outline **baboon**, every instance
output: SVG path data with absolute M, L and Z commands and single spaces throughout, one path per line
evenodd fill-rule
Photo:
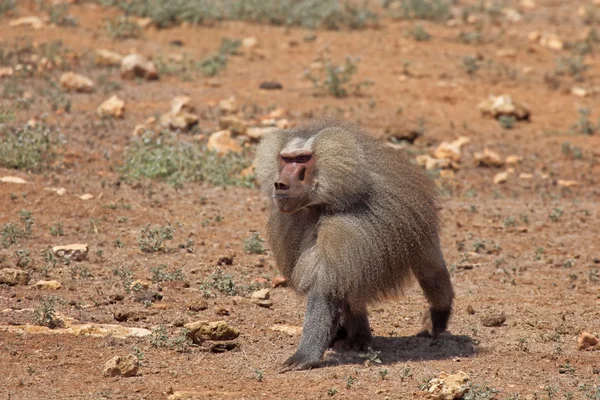
M 352 349 L 366 349 L 372 339 L 366 307 L 369 303 L 399 294 L 412 275 L 416 277 L 430 305 L 428 320 L 419 335 L 435 337 L 446 330 L 453 302 L 453 288 L 440 247 L 437 190 L 424 171 L 414 165 L 400 152 L 369 136 L 356 126 L 338 121 L 323 120 L 293 129 L 276 131 L 264 137 L 257 150 L 255 163 L 257 179 L 271 200 L 270 213 L 267 228 L 270 245 L 278 267 L 292 288 L 307 295 L 307 307 L 300 344 L 296 352 L 284 362 L 283 371 L 309 369 L 320 365 L 324 351 L 329 347 Z

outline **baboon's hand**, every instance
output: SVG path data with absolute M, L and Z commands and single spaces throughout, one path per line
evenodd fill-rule
M 318 359 L 316 360 L 303 354 L 297 352 L 283 363 L 283 367 L 281 368 L 279 372 L 282 373 L 293 371 L 308 370 L 319 366 L 321 361 Z

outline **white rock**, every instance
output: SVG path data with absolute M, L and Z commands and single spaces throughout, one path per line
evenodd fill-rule
M 14 69 L 11 67 L 0 67 L 0 78 L 1 78 L 14 75 Z
M 230 97 L 219 102 L 219 108 L 222 112 L 227 113 L 233 113 L 237 112 L 237 107 L 235 95 Z
M 60 82 L 62 88 L 67 91 L 73 91 L 77 92 L 90 93 L 94 91 L 95 86 L 94 82 L 90 79 L 82 75 L 71 72 L 66 72 L 61 75 Z
M 129 354 L 125 356 L 116 356 L 109 360 L 105 365 L 103 372 L 104 376 L 109 377 L 113 377 L 118 376 L 129 377 L 134 376 L 138 373 L 139 362 L 138 358 L 134 354 Z
M 433 154 L 433 157 L 437 159 L 444 159 L 449 160 L 455 162 L 459 162 L 461 158 L 461 147 L 470 141 L 470 139 L 462 136 L 452 142 L 442 142 L 436 149 Z
M 3 176 L 5 177 L 0 177 L 0 182 L 4 183 L 19 184 L 27 184 L 30 182 L 25 181 L 25 180 L 19 177 L 9 176 Z
M 245 136 L 246 136 L 253 140 L 258 141 L 262 139 L 265 135 L 278 130 L 278 128 L 274 127 L 250 127 L 245 131 Z
M 58 195 L 61 196 L 65 194 L 66 193 L 66 189 L 61 187 L 62 188 L 58 188 L 50 187 L 51 188 L 46 188 L 43 190 L 48 191 L 54 192 Z
M 270 297 L 270 290 L 265 288 L 254 292 L 251 294 L 251 298 L 253 299 L 260 300 L 268 300 Z
M 54 246 L 52 249 L 54 255 L 61 258 L 67 257 L 74 261 L 82 261 L 86 259 L 88 254 L 89 248 L 87 244 L 76 243 L 74 244 L 64 245 L 58 246 Z
M 85 193 L 87 194 L 84 194 L 78 197 L 80 198 L 80 199 L 84 201 L 90 200 L 95 197 L 91 194 L 89 193 Z
M 110 66 L 120 66 L 122 63 L 124 57 L 120 54 L 106 49 L 98 49 L 95 53 L 95 61 L 97 65 Z
M 123 118 L 125 110 L 125 102 L 117 96 L 113 95 L 99 106 L 97 110 L 97 115 L 100 117 L 110 117 Z
M 498 154 L 490 150 L 486 147 L 482 153 L 474 153 L 474 159 L 476 166 L 491 167 L 502 167 L 504 164 L 504 162 Z
M 58 290 L 62 288 L 62 284 L 60 282 L 53 280 L 41 280 L 35 283 L 35 287 L 42 290 Z
M 282 332 L 287 334 L 290 336 L 297 336 L 301 334 L 302 332 L 302 327 L 298 326 L 294 326 L 285 324 L 278 324 L 271 326 L 269 329 L 273 331 Z
M 5 284 L 10 286 L 21 285 L 26 285 L 30 279 L 30 275 L 28 271 L 12 268 L 4 268 L 0 270 L 0 284 Z
M 35 30 L 38 30 L 44 27 L 44 23 L 39 17 L 33 16 L 29 16 L 27 17 L 23 17 L 15 19 L 9 21 L 9 26 L 12 27 L 27 26 Z
M 242 153 L 242 148 L 239 143 L 232 138 L 231 132 L 227 130 L 224 130 L 213 133 L 209 138 L 207 145 L 208 150 L 216 152 L 219 155 L 224 155 L 230 152 L 238 153 Z
M 468 374 L 463 371 L 459 371 L 455 374 L 450 374 L 443 372 L 438 377 L 430 380 L 429 395 L 431 399 L 442 400 L 449 400 L 462 399 L 465 394 L 469 389 L 468 383 L 470 378 Z
M 505 183 L 508 179 L 508 175 L 510 174 L 506 171 L 502 172 L 500 172 L 495 175 L 493 180 L 494 184 L 500 184 Z
M 133 79 L 137 77 L 145 78 L 147 80 L 155 80 L 159 78 L 158 72 L 153 62 L 149 60 L 140 54 L 131 54 L 123 58 L 121 65 L 121 77 L 124 79 Z
M 242 47 L 247 50 L 251 50 L 258 46 L 258 39 L 255 37 L 247 37 L 242 40 Z
M 529 118 L 530 112 L 526 107 L 513 101 L 512 96 L 505 94 L 498 96 L 490 95 L 489 98 L 481 102 L 478 107 L 483 116 L 490 116 L 494 118 L 498 118 L 502 116 L 512 116 L 519 120 L 525 120 Z

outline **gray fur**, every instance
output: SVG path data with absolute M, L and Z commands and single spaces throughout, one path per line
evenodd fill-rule
M 319 121 L 299 128 L 274 132 L 263 139 L 257 151 L 256 162 L 257 177 L 265 193 L 272 199 L 273 185 L 279 174 L 278 157 L 281 150 L 294 138 L 308 138 L 315 135 L 316 178 L 311 193 L 311 204 L 291 214 L 281 214 L 275 206 L 271 207 L 268 225 L 268 237 L 278 266 L 293 288 L 309 295 L 305 329 L 298 352 L 286 364 L 291 368 L 309 368 L 315 365 L 317 352 L 319 359 L 340 328 L 346 331 L 350 341 L 370 340 L 366 307 L 368 303 L 399 294 L 414 273 L 433 309 L 449 314 L 453 296 L 449 275 L 440 249 L 437 190 L 424 171 L 411 163 L 402 153 L 383 144 L 364 133 L 356 126 L 334 121 Z M 427 331 L 435 335 L 445 329 L 447 319 L 440 324 Z M 295 363 L 294 358 L 304 360 Z

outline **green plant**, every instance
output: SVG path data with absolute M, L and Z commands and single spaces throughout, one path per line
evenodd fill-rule
M 600 128 L 600 123 L 596 125 L 588 119 L 591 112 L 589 108 L 582 108 L 578 109 L 579 118 L 571 127 L 570 133 L 587 135 L 591 135 L 597 132 Z
M 253 254 L 264 254 L 265 251 L 263 246 L 264 240 L 259 236 L 258 232 L 252 232 L 250 237 L 244 241 L 244 249 L 246 253 Z
M 148 225 L 140 229 L 138 240 L 138 244 L 141 251 L 145 253 L 160 252 L 158 251 L 167 252 L 166 240 L 173 240 L 174 229 L 170 225 L 155 227 L 151 227 Z
M 392 16 L 397 18 L 410 19 L 419 19 L 439 21 L 447 20 L 450 16 L 450 10 L 449 3 L 443 0 L 383 0 L 384 7 L 390 10 Z
M 63 228 L 62 223 L 58 222 L 60 223 L 56 223 L 50 226 L 49 230 L 51 235 L 56 237 L 59 236 L 65 236 Z
M 315 75 L 310 71 L 306 71 L 304 76 L 312 82 L 315 87 L 338 98 L 347 97 L 351 92 L 356 94 L 360 93 L 361 89 L 372 84 L 372 82 L 367 81 L 351 84 L 352 79 L 357 70 L 358 59 L 346 56 L 344 64 L 334 64 L 328 56 L 324 56 L 317 59 L 317 62 L 321 63 L 323 67 L 319 74 Z
M 8 248 L 13 244 L 17 243 L 19 239 L 25 237 L 25 232 L 20 228 L 16 225 L 12 223 L 5 224 L 0 232 L 1 239 L 3 247 Z
M 149 342 L 151 346 L 161 348 L 169 346 L 169 340 L 168 333 L 165 326 L 161 324 L 156 328 L 151 333 Z
M 59 3 L 50 6 L 48 10 L 48 14 L 50 22 L 58 26 L 67 27 L 74 27 L 78 26 L 78 22 L 76 18 L 75 18 L 69 14 L 69 8 L 68 4 L 64 3 Z
M 555 222 L 559 220 L 560 218 L 564 213 L 564 212 L 562 208 L 554 208 L 549 214 L 548 216 L 551 220 Z
M 168 348 L 173 349 L 179 352 L 187 352 L 192 341 L 189 337 L 189 331 L 185 329 L 180 330 L 178 334 L 171 338 L 170 339 L 167 330 L 165 326 L 161 324 L 156 328 L 151 333 L 149 342 L 151 346 L 159 348 Z
M 578 146 L 572 146 L 569 142 L 565 142 L 561 144 L 561 150 L 562 154 L 570 158 L 581 160 L 583 159 L 583 150 Z
M 35 309 L 33 319 L 33 323 L 36 325 L 45 326 L 51 329 L 53 329 L 61 326 L 62 322 L 56 315 L 55 306 L 58 298 L 52 297 L 45 297 L 40 300 L 40 305 Z
M 357 378 L 351 376 L 347 376 L 346 379 L 346 388 L 349 389 L 350 389 L 355 382 L 356 382 Z
M 31 261 L 30 255 L 30 251 L 25 249 L 20 249 L 15 251 L 15 255 L 17 256 L 17 261 L 16 265 L 21 268 L 27 268 L 29 265 Z
M 16 6 L 16 0 L 0 0 L 0 17 L 4 16 L 6 14 L 10 13 Z
M 463 400 L 491 400 L 496 398 L 496 396 L 499 392 L 499 390 L 493 387 L 488 386 L 486 382 L 483 384 L 469 384 L 469 390 L 464 394 Z
M 237 295 L 239 292 L 237 287 L 233 280 L 233 276 L 225 273 L 221 268 L 217 268 L 212 274 L 205 279 L 204 283 L 200 285 L 200 289 L 204 294 L 206 298 L 212 295 L 211 288 L 225 294 L 232 296 Z
M 276 25 L 297 26 L 308 28 L 338 29 L 344 27 L 352 29 L 359 29 L 369 24 L 377 21 L 377 16 L 366 7 L 357 5 L 353 2 L 334 0 L 275 0 L 271 1 L 255 0 L 222 0 L 217 2 L 210 0 L 198 0 L 194 1 L 180 0 L 132 0 L 128 2 L 113 0 L 107 2 L 118 6 L 130 14 L 151 18 L 156 25 L 160 28 L 166 27 L 186 21 L 195 24 L 203 24 L 221 20 L 239 20 Z
M 162 264 L 157 267 L 151 267 L 150 271 L 152 275 L 152 281 L 154 282 L 177 281 L 181 281 L 185 279 L 185 275 L 183 273 L 181 269 L 172 269 L 170 273 L 166 271 L 167 266 L 164 264 Z
M 583 73 L 587 70 L 588 66 L 586 65 L 582 56 L 575 56 L 573 57 L 560 57 L 556 59 L 555 69 L 555 73 L 560 76 L 566 75 L 571 76 L 577 78 L 581 78 Z
M 258 382 L 262 382 L 264 378 L 264 376 L 263 372 L 255 368 L 254 370 L 254 374 L 255 378 Z
M 481 32 L 479 31 L 468 31 L 470 32 L 461 31 L 458 37 L 458 41 L 462 42 L 462 43 L 471 45 L 480 44 L 483 42 L 483 36 Z
M 56 158 L 59 144 L 59 136 L 56 130 L 46 127 L 41 124 L 37 124 L 34 128 L 26 125 L 15 128 L 10 128 L 0 124 L 0 166 L 8 168 L 37 171 L 51 162 Z
M 108 18 L 105 22 L 105 29 L 108 35 L 113 39 L 120 39 L 139 38 L 142 34 L 142 28 L 138 24 L 133 21 L 132 22 L 128 16 L 119 16 L 112 20 Z
M 517 120 L 515 116 L 511 115 L 501 115 L 498 119 L 498 121 L 500 125 L 503 129 L 513 129 L 517 122 Z
M 338 389 L 334 387 L 333 387 L 329 389 L 328 388 L 327 394 L 328 396 L 332 397 L 338 393 Z
M 122 178 L 130 182 L 145 178 L 165 181 L 177 187 L 181 187 L 185 181 L 205 181 L 214 185 L 235 185 L 249 187 L 253 186 L 254 176 L 241 177 L 241 172 L 251 164 L 251 160 L 244 154 L 228 153 L 222 157 L 208 150 L 204 145 L 197 143 L 190 144 L 177 140 L 176 135 L 166 134 L 155 137 L 145 137 L 133 143 L 127 150 L 125 156 L 125 163 L 121 170 Z
M 382 369 L 378 371 L 380 372 L 379 373 L 381 380 L 385 380 L 387 377 L 389 373 L 390 372 L 386 369 Z
M 132 289 L 133 278 L 133 274 L 131 270 L 129 268 L 125 267 L 119 267 L 121 268 L 117 268 L 113 269 L 113 275 L 118 276 L 121 280 L 123 286 L 126 293 L 130 293 Z
M 411 367 L 407 364 L 405 365 L 404 365 L 401 371 L 400 377 L 403 382 L 406 378 L 407 379 L 412 376 L 412 371 Z
M 203 59 L 199 64 L 200 68 L 204 75 L 209 76 L 215 76 L 222 70 L 226 68 L 229 56 L 236 53 L 241 44 L 240 40 L 232 40 L 227 38 L 223 38 L 218 52 Z
M 415 24 L 409 31 L 409 35 L 415 40 L 420 42 L 421 41 L 429 41 L 431 38 L 431 36 L 425 29 L 421 24 Z
M 472 75 L 479 70 L 480 66 L 478 59 L 474 56 L 466 56 L 462 58 L 462 67 L 467 74 Z
M 535 252 L 535 256 L 536 260 L 540 261 L 545 253 L 545 249 L 542 247 L 538 247 Z

